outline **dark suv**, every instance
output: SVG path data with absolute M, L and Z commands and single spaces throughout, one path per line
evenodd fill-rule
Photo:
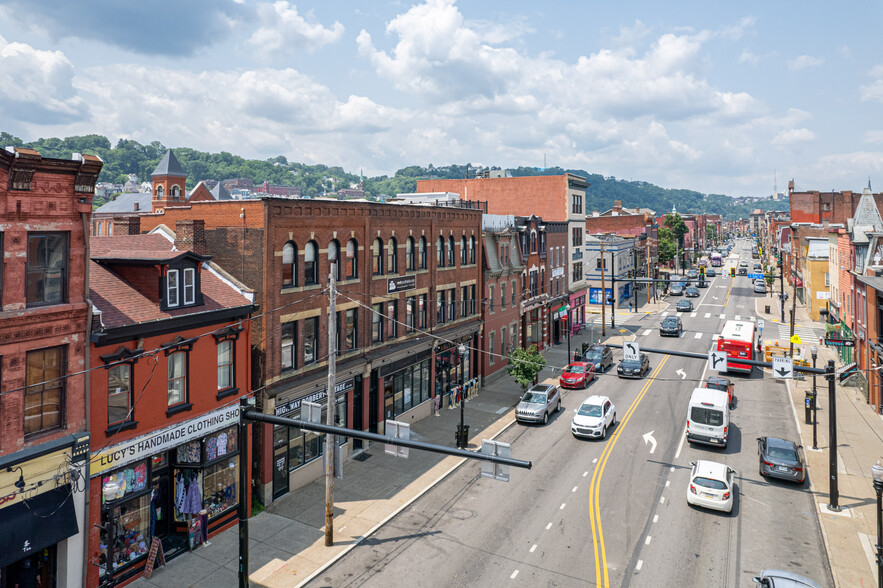
M 587 350 L 583 359 L 585 362 L 593 364 L 596 372 L 604 372 L 613 365 L 612 349 L 606 345 L 594 345 Z
M 679 337 L 683 330 L 682 322 L 680 317 L 674 316 L 664 318 L 660 326 L 659 331 L 660 336 L 674 336 Z

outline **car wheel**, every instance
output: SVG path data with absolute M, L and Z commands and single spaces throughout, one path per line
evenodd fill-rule
M 560 397 L 557 404 L 557 412 L 561 412 L 562 408 Z
M 616 413 L 614 411 L 612 422 L 611 424 L 614 426 L 616 425 L 617 421 L 616 417 Z
M 606 432 L 607 428 L 606 426 L 602 429 L 601 438 L 602 440 L 606 439 Z
M 543 423 L 544 425 L 548 423 L 549 414 L 546 412 L 543 417 Z

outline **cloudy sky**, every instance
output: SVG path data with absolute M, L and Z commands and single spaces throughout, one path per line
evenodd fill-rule
M 883 189 L 883 56 L 878 41 L 883 4 L 876 0 L 839 3 L 776 1 L 732 3 L 635 1 L 599 2 L 495 0 L 403 2 L 361 1 L 157 0 L 138 2 L 114 0 L 0 0 L 0 128 L 24 139 L 94 133 L 120 138 L 261 158 L 283 155 L 294 161 L 343 166 L 347 171 L 387 175 L 406 165 L 472 163 L 508 167 L 554 165 L 662 185 L 735 195 L 772 194 L 775 174 L 781 192 L 792 177 L 799 189 L 862 189 L 870 178 L 876 191 Z

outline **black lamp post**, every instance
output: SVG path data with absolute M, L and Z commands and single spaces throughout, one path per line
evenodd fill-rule
M 876 556 L 878 583 L 878 588 L 883 588 L 883 466 L 876 464 L 872 466 L 873 485 L 876 492 L 877 502 L 877 533 Z
M 467 347 L 462 343 L 458 346 L 458 350 L 460 359 L 460 423 L 459 423 L 457 436 L 458 440 L 458 448 L 465 449 L 467 445 L 467 429 L 464 423 L 465 392 L 464 387 L 464 380 L 465 376 L 464 371 L 464 357 L 467 351 Z
M 816 376 L 814 372 L 813 375 L 812 402 L 813 430 L 813 442 L 812 449 L 817 450 L 817 399 Z M 818 353 L 818 349 L 814 344 L 810 349 L 814 369 L 816 368 L 816 364 Z

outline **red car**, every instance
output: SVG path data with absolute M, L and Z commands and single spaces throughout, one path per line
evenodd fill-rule
M 734 393 L 734 385 L 729 378 L 718 376 L 709 376 L 705 386 L 707 388 L 715 389 L 727 392 L 730 409 L 735 408 Z
M 564 370 L 559 379 L 559 383 L 562 388 L 585 388 L 594 378 L 595 372 L 595 368 L 593 363 L 578 361 L 569 364 Z

